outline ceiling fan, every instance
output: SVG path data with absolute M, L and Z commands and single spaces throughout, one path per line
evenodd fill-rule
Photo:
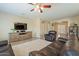
M 30 10 L 31 12 L 36 10 L 40 12 L 41 13 L 43 13 L 43 9 L 47 8 L 51 8 L 51 5 L 50 4 L 46 4 L 38 3 L 28 3 L 34 6 L 34 8 Z

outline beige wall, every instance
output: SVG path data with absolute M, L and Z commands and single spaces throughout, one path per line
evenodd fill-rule
M 14 23 L 18 22 L 23 23 L 27 23 L 27 31 L 32 31 L 32 36 L 35 37 L 40 37 L 40 27 L 41 23 L 40 18 L 35 18 L 37 19 L 32 20 L 25 18 L 17 16 L 12 15 L 7 13 L 0 12 L 0 40 L 8 40 L 9 38 L 9 33 L 13 32 L 12 31 L 11 29 L 14 29 Z
M 9 38 L 9 33 L 13 31 L 11 29 L 15 28 L 14 27 L 14 23 L 16 22 L 27 23 L 27 28 L 30 32 L 32 29 L 32 21 L 31 20 L 20 17 L 12 15 L 6 13 L 2 13 L 1 11 L 0 16 L 0 40 L 8 40 Z
M 79 16 L 75 16 L 73 17 L 67 18 L 56 20 L 51 20 L 50 23 L 52 26 L 52 23 L 57 22 L 68 21 L 68 26 L 75 24 L 75 23 L 79 25 Z M 50 27 L 51 29 L 53 28 L 51 27 Z
M 79 16 L 74 16 L 76 17 L 72 17 L 70 21 L 71 21 L 71 25 L 75 23 L 79 25 Z

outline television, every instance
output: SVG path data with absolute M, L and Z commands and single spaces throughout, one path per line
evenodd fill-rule
M 14 29 L 17 30 L 27 30 L 27 24 L 25 23 L 15 23 L 14 25 Z

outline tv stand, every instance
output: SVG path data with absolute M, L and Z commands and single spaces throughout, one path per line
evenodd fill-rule
M 25 33 L 19 33 L 19 35 L 23 35 L 27 33 Z
M 22 32 L 10 33 L 10 37 L 9 42 L 12 43 L 10 42 L 15 42 L 25 40 L 32 38 L 32 32 L 30 31 L 26 32 Z

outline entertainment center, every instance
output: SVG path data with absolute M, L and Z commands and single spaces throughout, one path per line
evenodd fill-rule
M 32 38 L 32 32 L 30 31 L 26 32 L 20 33 L 15 32 L 17 33 L 10 33 L 10 38 L 9 42 L 12 43 L 10 42 L 15 42 L 25 40 Z
M 15 23 L 14 26 L 14 30 L 15 28 L 16 32 L 9 33 L 9 38 L 10 36 L 9 43 L 14 42 L 25 40 L 32 38 L 32 31 L 26 31 L 27 29 L 27 24 L 25 23 Z

